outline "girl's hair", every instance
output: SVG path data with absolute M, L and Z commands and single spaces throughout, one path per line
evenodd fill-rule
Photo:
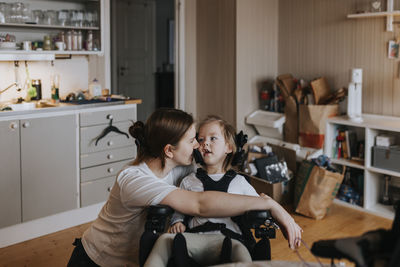
M 135 122 L 129 129 L 129 133 L 136 139 L 135 142 L 138 148 L 138 155 L 132 165 L 137 165 L 150 158 L 160 158 L 163 169 L 165 166 L 165 156 L 164 149 L 167 144 L 170 144 L 176 146 L 187 131 L 194 123 L 193 117 L 184 111 L 170 108 L 160 108 L 152 113 L 151 116 L 147 119 L 146 124 L 140 121 Z
M 234 127 L 226 121 L 216 115 L 208 115 L 205 119 L 201 121 L 198 127 L 198 131 L 205 125 L 213 122 L 217 122 L 221 128 L 223 134 L 225 139 L 225 142 L 229 144 L 232 149 L 232 152 L 228 154 L 227 155 L 224 161 L 223 166 L 224 171 L 226 171 L 230 168 L 232 167 L 232 161 L 235 154 L 237 150 L 235 139 L 236 135 L 236 132 Z

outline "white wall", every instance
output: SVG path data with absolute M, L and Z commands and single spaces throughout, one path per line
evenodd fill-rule
M 54 60 L 54 67 L 52 67 L 50 61 L 32 62 L 27 62 L 29 73 L 31 79 L 41 79 L 42 85 L 42 98 L 51 98 L 51 83 L 50 79 L 51 75 L 56 73 L 60 75 L 60 95 L 61 97 L 65 96 L 72 91 L 75 92 L 82 89 L 86 90 L 88 87 L 88 59 L 84 56 L 79 56 L 72 59 L 60 60 Z M 14 62 L 0 62 L 0 90 L 3 89 L 15 81 L 14 66 Z M 12 88 L 0 95 L 0 102 L 9 101 L 19 97 L 26 97 L 26 91 L 17 92 L 15 88 Z M 27 76 L 25 64 L 22 60 L 19 64 L 19 72 L 22 81 L 25 81 Z

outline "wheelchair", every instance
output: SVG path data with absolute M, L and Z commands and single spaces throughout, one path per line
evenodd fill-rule
M 147 215 L 144 232 L 141 237 L 139 252 L 139 258 L 140 266 L 204 266 L 234 262 L 248 262 L 256 260 L 270 260 L 271 256 L 270 239 L 275 238 L 277 226 L 269 211 L 264 210 L 260 211 L 255 210 L 249 211 L 240 216 L 231 219 L 238 224 L 242 232 L 242 236 L 223 227 L 219 229 L 221 233 L 215 234 L 200 234 L 196 233 L 170 234 L 165 233 L 168 227 L 169 219 L 174 210 L 168 206 L 160 205 L 147 207 Z M 190 263 L 182 263 L 177 254 L 182 253 L 181 249 L 176 246 L 178 237 L 188 240 L 187 245 L 191 259 Z

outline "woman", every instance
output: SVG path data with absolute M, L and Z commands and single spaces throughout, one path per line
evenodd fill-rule
M 302 230 L 294 221 L 292 217 L 278 204 L 268 196 L 257 197 L 236 195 L 212 191 L 200 192 L 193 192 L 180 189 L 176 187 L 182 178 L 194 170 L 192 164 L 192 153 L 199 145 L 196 140 L 196 134 L 194 122 L 192 116 L 182 111 L 174 109 L 159 109 L 152 114 L 145 125 L 141 122 L 136 122 L 129 130 L 131 135 L 136 139 L 138 146 L 138 155 L 133 164 L 120 172 L 107 200 L 98 217 L 84 233 L 81 242 L 78 238 L 74 243 L 76 247 L 67 266 L 138 266 L 139 238 L 143 232 L 146 215 L 144 211 L 147 206 L 159 204 L 167 205 L 182 213 L 194 216 L 207 217 L 224 217 L 235 216 L 254 209 L 262 210 L 269 209 L 282 228 L 291 248 L 298 246 Z

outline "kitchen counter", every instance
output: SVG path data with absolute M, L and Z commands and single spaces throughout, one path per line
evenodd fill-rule
M 6 110 L 4 111 L 0 111 L 0 120 L 7 119 L 18 119 L 21 117 L 27 117 L 25 116 L 34 117 L 41 116 L 51 112 L 51 114 L 55 113 L 72 114 L 83 110 L 95 108 L 105 107 L 118 105 L 133 104 L 141 104 L 143 100 L 139 99 L 130 99 L 128 100 L 122 100 L 118 101 L 94 103 L 82 104 L 77 104 L 65 103 L 61 102 L 55 105 L 51 104 L 46 105 L 46 104 L 43 105 L 33 109 L 16 111 L 10 111 Z

